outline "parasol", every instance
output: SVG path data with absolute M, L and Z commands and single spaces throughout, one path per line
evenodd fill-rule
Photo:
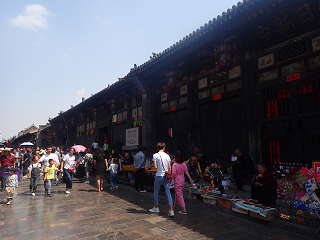
M 75 145 L 71 147 L 74 148 L 76 152 L 84 152 L 86 149 L 87 148 L 81 145 Z
M 34 146 L 34 144 L 30 142 L 25 142 L 21 144 L 19 145 L 21 146 Z

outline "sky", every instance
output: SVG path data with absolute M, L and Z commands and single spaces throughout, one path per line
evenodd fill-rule
M 240 0 L 160 0 L 92 0 L 88 1 L 80 0 L 40 0 L 36 1 L 16 0 L 0 0 L 0 94 L 2 101 L 0 105 L 0 132 L 4 138 L 9 138 L 33 124 L 37 126 L 48 124 L 48 119 L 56 117 L 60 111 L 65 111 L 81 102 L 82 97 L 88 98 L 126 75 L 135 64 L 140 65 L 147 61 L 153 52 L 157 53 L 161 52 L 236 4 Z

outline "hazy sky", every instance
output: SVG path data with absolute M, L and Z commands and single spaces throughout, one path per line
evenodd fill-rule
M 163 0 L 159 1 L 153 0 L 112 0 L 93 0 L 89 1 L 77 0 L 40 0 L 36 1 L 10 0 L 0 0 L 0 82 L 1 86 L 0 129 L 4 138 L 9 138 L 34 123 L 37 126 L 47 123 L 49 117 L 56 117 L 60 110 L 64 111 L 79 103 L 82 97 L 86 98 L 118 80 L 118 77 L 124 77 L 135 64 L 139 65 L 147 61 L 153 52 L 158 53 L 164 50 L 226 10 L 236 4 L 239 0 Z

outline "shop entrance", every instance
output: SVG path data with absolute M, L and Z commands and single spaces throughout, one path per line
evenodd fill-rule
M 108 127 L 103 127 L 105 128 L 100 128 L 99 131 L 99 135 L 98 142 L 99 146 L 101 146 L 102 147 L 106 139 L 108 142 Z
M 263 132 L 262 137 L 263 153 L 262 151 L 263 160 L 269 167 L 276 163 L 282 162 L 289 163 L 302 163 L 311 165 L 313 160 L 320 160 L 319 150 L 320 142 L 320 77 L 308 80 L 291 82 L 273 89 L 262 92 L 263 102 L 263 119 L 262 128 Z
M 212 102 L 208 104 L 200 105 L 200 115 L 199 124 L 200 134 L 199 134 L 202 150 L 207 161 L 216 161 L 217 158 L 225 167 L 229 167 L 231 155 L 234 148 L 244 149 L 244 138 L 243 109 L 242 100 L 240 96 L 230 98 Z
M 168 113 L 162 115 L 161 132 L 161 141 L 166 142 L 166 149 L 170 151 L 171 154 L 175 154 L 176 151 L 181 151 L 186 158 L 190 157 L 188 152 L 190 148 L 189 135 L 190 127 L 189 120 L 190 116 L 188 114 L 189 112 L 187 108 L 180 110 Z

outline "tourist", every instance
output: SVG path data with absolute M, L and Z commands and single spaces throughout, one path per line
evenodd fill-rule
M 29 166 L 31 161 L 31 153 L 32 151 L 29 147 L 28 149 L 27 147 L 26 152 L 24 155 L 22 163 L 23 167 L 23 176 L 26 177 L 27 177 L 28 169 Z
M 13 148 L 12 151 L 11 155 L 14 156 L 15 160 L 15 165 L 18 169 L 19 165 L 19 150 Z
M 115 191 L 116 185 L 118 178 L 118 164 L 117 164 L 119 160 L 117 159 L 113 160 L 112 160 L 110 165 L 108 169 L 110 172 L 110 179 L 111 187 L 112 191 Z
M 106 168 L 108 168 L 107 156 L 103 153 L 103 149 L 100 147 L 98 147 L 96 153 L 93 158 L 94 162 L 95 174 L 96 174 L 97 186 L 98 189 L 95 191 L 99 192 L 103 191 L 103 175 L 105 174 Z M 112 158 L 112 162 L 116 162 L 116 160 Z
M 87 149 L 85 156 L 85 165 L 84 163 L 85 171 L 86 181 L 83 183 L 88 184 L 89 184 L 90 172 L 93 165 L 93 155 L 91 154 L 91 150 L 89 149 Z
M 75 154 L 75 149 L 71 147 L 69 153 L 64 156 L 61 166 L 61 169 L 63 169 L 63 172 L 66 183 L 66 189 L 65 193 L 68 194 L 70 194 L 70 190 L 72 189 L 72 185 L 73 177 L 75 166 L 75 157 L 74 152 Z
M 143 193 L 147 191 L 144 189 L 145 169 L 145 159 L 146 147 L 143 147 L 134 157 L 134 164 L 136 176 L 135 181 L 135 189 L 140 192 Z
M 175 197 L 175 203 L 173 207 L 175 209 L 176 206 L 179 205 L 182 207 L 182 211 L 179 211 L 180 214 L 187 214 L 187 213 L 183 196 L 184 187 L 185 183 L 185 178 L 184 174 L 186 174 L 190 181 L 190 183 L 194 183 L 190 176 L 188 172 L 188 170 L 183 158 L 182 158 L 180 150 L 175 153 L 175 162 L 172 167 L 172 173 L 171 178 L 174 179 Z
M 8 177 L 6 178 L 5 187 L 6 192 L 7 204 L 8 205 L 12 203 L 13 199 L 16 195 L 16 190 L 18 186 L 18 176 L 14 174 L 15 172 L 15 168 L 9 168 L 8 171 Z
M 47 146 L 46 150 L 46 154 L 45 154 L 41 157 L 39 161 L 42 165 L 42 170 L 46 170 L 44 169 L 49 166 L 49 159 L 53 159 L 55 164 L 56 163 L 58 162 L 58 158 L 56 154 L 54 153 L 52 153 L 52 147 L 48 146 Z M 47 181 L 44 180 L 44 185 L 45 191 L 47 194 Z
M 78 156 L 77 161 L 78 165 L 77 169 L 77 173 L 79 176 L 81 181 L 85 180 L 84 179 L 85 171 L 85 153 L 82 149 L 77 156 Z
M 94 153 L 96 152 L 98 147 L 99 147 L 97 142 L 95 139 L 91 146 L 92 149 Z
M 41 169 L 41 165 L 39 161 L 39 157 L 33 154 L 30 166 L 28 168 L 29 172 L 30 184 L 30 194 L 31 192 L 34 197 L 37 187 L 38 181 L 40 177 Z
M 15 166 L 15 158 L 10 154 L 10 150 L 9 148 L 5 148 L 2 153 L 4 154 L 0 157 L 0 165 L 1 173 L 8 172 L 9 168 L 12 167 L 14 168 Z M 1 183 L 1 187 L 0 191 L 3 191 L 5 186 L 6 178 L 3 177 L 2 174 L 0 176 Z
M 53 181 L 55 177 L 55 172 L 58 171 L 62 171 L 58 169 L 54 166 L 54 161 L 53 159 L 49 159 L 49 166 L 46 167 L 44 171 L 45 172 L 44 181 L 47 181 L 47 196 L 50 197 L 51 197 L 51 189 L 53 182 Z
M 159 212 L 158 196 L 161 185 L 163 184 L 167 198 L 168 198 L 169 207 L 169 211 L 168 216 L 173 217 L 174 215 L 173 207 L 172 198 L 170 191 L 170 179 L 166 179 L 166 172 L 172 173 L 171 172 L 170 156 L 169 155 L 165 153 L 166 144 L 163 142 L 158 142 L 157 144 L 157 148 L 159 152 L 154 154 L 153 157 L 154 167 L 156 170 L 156 175 L 154 183 L 154 206 L 151 210 L 150 208 L 149 211 L 155 213 L 159 213 L 160 211 Z
M 19 159 L 20 163 L 19 166 L 20 170 L 23 170 L 23 164 L 22 163 L 24 158 L 24 154 L 26 154 L 26 149 L 24 146 L 21 150 L 20 148 L 20 152 Z
M 61 156 L 59 152 L 58 152 L 56 147 L 54 145 L 52 148 L 52 153 L 57 155 L 57 158 L 56 158 L 54 163 L 55 167 L 59 169 L 61 162 Z M 58 175 L 57 172 L 54 172 L 54 174 L 55 184 L 58 185 L 59 183 Z

